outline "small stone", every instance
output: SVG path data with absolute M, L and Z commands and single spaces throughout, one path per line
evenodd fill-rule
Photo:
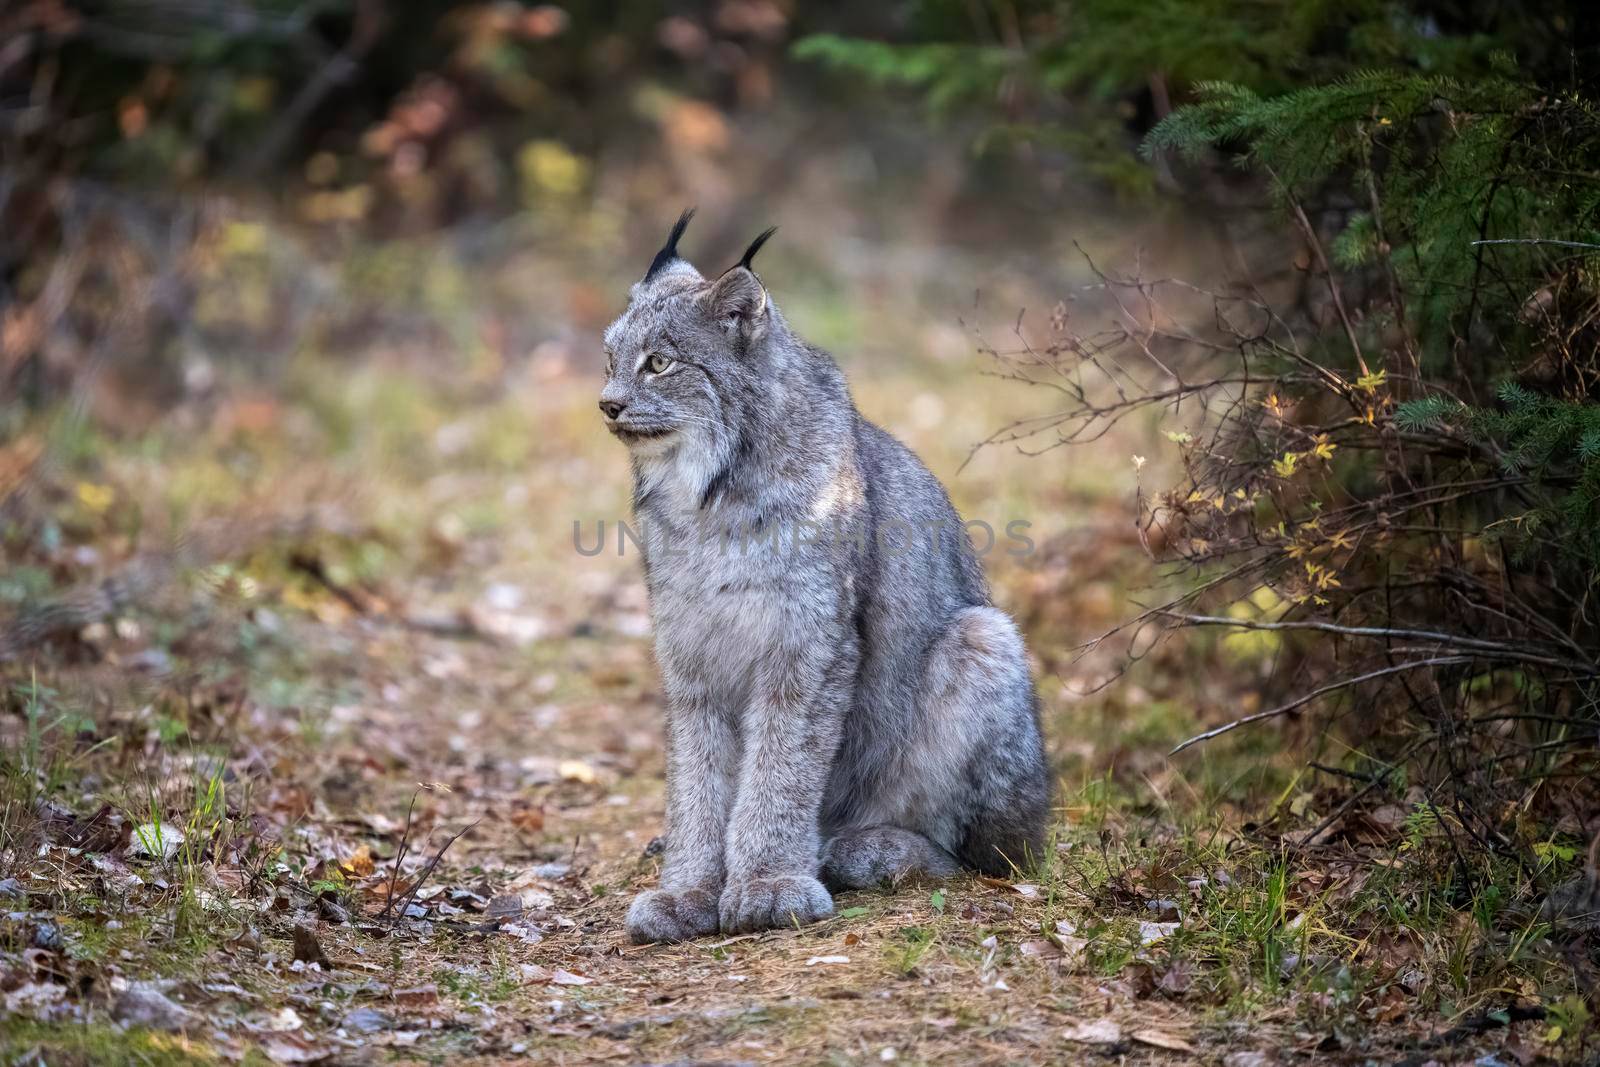
M 326 921 L 339 926 L 350 922 L 350 915 L 347 909 L 337 902 L 326 897 L 319 897 L 317 904 L 319 916 Z
M 352 1033 L 368 1034 L 390 1029 L 394 1026 L 394 1021 L 386 1014 L 370 1007 L 358 1007 L 346 1014 L 340 1024 L 346 1030 Z
M 54 923 L 49 921 L 39 923 L 33 930 L 31 939 L 33 947 L 49 951 L 58 951 L 62 946 L 62 935 L 60 927 Z
M 1224 1067 L 1268 1067 L 1272 1062 L 1266 1053 L 1258 1051 L 1237 1051 L 1226 1054 L 1223 1060 Z
M 113 1017 L 126 1025 L 166 1031 L 180 1031 L 189 1024 L 192 1015 L 189 1011 L 166 996 L 161 990 L 147 983 L 132 983 L 117 999 L 113 1008 Z

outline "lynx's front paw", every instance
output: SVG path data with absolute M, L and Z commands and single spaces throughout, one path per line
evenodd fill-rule
M 723 891 L 720 900 L 720 919 L 723 932 L 732 934 L 812 923 L 833 913 L 833 900 L 819 880 L 809 876 L 791 875 L 729 883 Z
M 676 893 L 658 889 L 643 891 L 634 898 L 627 914 L 626 928 L 634 943 L 677 942 L 716 932 L 718 928 L 717 898 L 713 892 L 696 888 Z

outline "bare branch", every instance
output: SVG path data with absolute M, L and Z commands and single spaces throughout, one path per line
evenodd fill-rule
M 1269 710 L 1245 716 L 1185 740 L 1170 751 L 1169 756 L 1175 755 L 1192 746 L 1222 735 L 1242 726 L 1283 715 L 1306 705 L 1327 694 L 1354 686 L 1377 678 L 1419 668 L 1472 662 L 1472 656 L 1447 656 L 1414 661 L 1380 669 L 1318 688 L 1288 703 Z

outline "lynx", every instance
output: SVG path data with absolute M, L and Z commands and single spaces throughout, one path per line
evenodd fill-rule
M 796 336 L 751 264 L 774 230 L 760 234 L 737 264 L 714 278 L 703 277 L 676 249 L 693 211 L 685 212 L 605 336 L 608 375 L 599 403 L 608 429 L 630 449 L 634 508 L 667 707 L 667 825 L 659 888 L 639 893 L 627 913 L 627 932 L 640 943 L 809 923 L 832 914 L 831 890 L 862 888 L 912 875 L 945 877 L 965 868 L 1001 876 L 1039 857 L 1050 800 L 1049 776 L 1026 649 L 1014 623 L 995 607 L 964 527 L 941 484 L 905 446 L 860 415 L 834 359 Z

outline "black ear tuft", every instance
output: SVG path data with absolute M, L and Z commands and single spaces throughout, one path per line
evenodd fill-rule
M 680 258 L 676 248 L 678 243 L 695 213 L 695 209 L 691 207 L 683 212 L 673 227 L 665 244 L 653 259 L 643 279 L 644 282 L 648 282 L 674 260 Z
M 778 227 L 774 226 L 761 233 L 746 250 L 738 265 L 748 270 L 753 270 L 751 264 L 754 257 L 763 246 L 777 231 Z

